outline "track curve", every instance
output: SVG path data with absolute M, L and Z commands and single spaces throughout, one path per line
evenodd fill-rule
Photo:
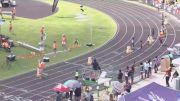
M 155 11 L 139 6 L 133 4 L 118 0 L 82 0 L 84 1 L 76 0 L 66 0 L 68 1 L 82 4 L 99 10 L 107 14 L 113 18 L 116 22 L 118 27 L 115 37 L 106 44 L 100 48 L 94 51 L 79 57 L 69 60 L 68 63 L 65 62 L 54 65 L 52 68 L 48 68 L 46 71 L 50 76 L 44 80 L 40 80 L 35 78 L 35 72 L 32 72 L 14 77 L 4 81 L 0 81 L 0 100 L 2 100 L 1 96 L 3 91 L 7 95 L 12 95 L 25 98 L 34 101 L 40 101 L 48 96 L 55 95 L 50 89 L 58 83 L 73 78 L 73 74 L 76 69 L 80 69 L 84 67 L 87 61 L 87 57 L 92 56 L 96 57 L 102 68 L 113 67 L 113 70 L 116 71 L 120 68 L 124 70 L 126 66 L 133 64 L 135 60 L 137 64 L 138 63 L 154 57 L 163 55 L 166 51 L 166 47 L 161 46 L 157 37 L 155 41 L 152 46 L 148 46 L 146 40 L 147 40 L 147 36 L 151 33 L 151 29 L 154 28 L 155 30 L 155 34 L 156 38 L 161 26 L 161 18 L 159 13 Z M 167 27 L 166 25 L 167 32 L 167 36 L 165 39 L 163 44 L 166 44 L 167 46 L 171 46 L 179 41 L 180 36 L 177 28 L 177 23 L 173 19 Z M 129 54 L 125 53 L 126 46 L 129 45 L 132 37 L 135 37 L 135 47 L 140 47 L 140 40 L 144 41 L 144 47 L 140 50 L 136 49 L 133 53 Z M 137 69 L 136 75 L 140 74 Z M 87 13 L 88 15 L 88 10 Z

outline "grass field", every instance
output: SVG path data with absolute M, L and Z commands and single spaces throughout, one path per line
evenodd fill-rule
M 81 47 L 79 48 L 75 48 L 73 49 L 69 52 L 58 53 L 56 57 L 52 56 L 48 56 L 50 57 L 50 62 L 46 65 L 49 65 L 53 63 L 58 63 L 86 53 L 95 49 L 101 46 L 113 37 L 116 31 L 116 25 L 114 21 L 108 16 L 104 14 L 103 13 L 91 8 L 85 7 L 86 16 L 83 21 L 77 18 L 76 19 L 77 14 L 80 14 L 80 5 L 61 1 L 58 6 L 60 9 L 59 11 L 51 16 L 36 20 L 27 19 L 23 18 L 16 18 L 18 19 L 13 22 L 13 24 L 15 35 L 11 35 L 8 31 L 8 27 L 9 23 L 8 19 L 11 19 L 7 15 L 5 24 L 2 27 L 2 33 L 7 33 L 4 35 L 8 35 L 12 39 L 15 41 L 21 41 L 37 47 L 40 40 L 40 35 L 39 31 L 41 26 L 44 25 L 46 30 L 47 36 L 46 42 L 45 53 L 53 52 L 52 51 L 52 44 L 55 39 L 58 43 L 58 51 L 63 50 L 61 46 L 61 36 L 64 32 L 68 38 L 68 43 L 69 45 L 73 43 L 73 42 L 76 37 L 78 38 L 81 45 Z M 27 72 L 36 69 L 38 62 L 37 62 L 40 57 L 36 57 L 28 59 L 18 59 L 14 62 L 11 62 L 8 66 L 6 63 L 6 56 L 10 53 L 6 53 L 3 49 L 0 49 L 0 79 L 3 79 L 11 77 L 15 75 Z M 16 56 L 23 55 L 27 55 L 31 53 L 31 51 L 16 45 L 16 47 L 12 48 L 13 51 Z M 91 28 L 92 26 L 93 39 L 93 43 L 96 45 L 92 47 L 86 47 L 85 44 L 89 42 L 90 42 Z M 53 0 L 47 0 L 46 3 L 52 3 Z

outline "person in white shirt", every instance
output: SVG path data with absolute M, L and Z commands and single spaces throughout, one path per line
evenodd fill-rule
M 151 76 L 152 72 L 152 63 L 151 59 L 149 59 L 148 64 L 149 65 L 148 72 L 149 76 Z
M 149 78 L 148 70 L 149 64 L 148 66 L 147 61 L 143 63 L 145 74 L 145 78 Z

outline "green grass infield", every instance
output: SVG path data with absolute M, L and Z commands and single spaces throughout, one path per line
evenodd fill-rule
M 63 1 L 58 4 L 59 11 L 50 16 L 35 20 L 17 17 L 15 21 L 12 22 L 15 35 L 13 35 L 8 32 L 10 16 L 5 16 L 6 21 L 4 25 L 2 25 L 1 32 L 9 37 L 15 41 L 25 42 L 33 46 L 37 47 L 40 40 L 40 30 L 41 26 L 45 26 L 47 36 L 45 50 L 45 54 L 53 52 L 52 45 L 55 39 L 58 43 L 58 51 L 63 51 L 61 44 L 61 35 L 64 34 L 68 37 L 68 44 L 69 46 L 73 45 L 74 39 L 78 38 L 81 47 L 77 48 L 71 48 L 72 51 L 59 53 L 55 56 L 53 55 L 49 55 L 50 61 L 47 65 L 50 65 L 71 59 L 84 54 L 100 47 L 113 38 L 117 30 L 117 26 L 115 22 L 112 18 L 105 14 L 92 8 L 84 6 L 85 15 L 81 16 L 80 5 Z M 18 58 L 14 62 L 10 62 L 10 64 L 6 65 L 6 56 L 10 53 L 6 53 L 4 49 L 0 48 L 0 80 L 5 79 L 24 73 L 31 71 L 37 68 L 38 64 L 38 59 L 42 57 Z M 29 55 L 33 52 L 32 51 L 19 46 L 17 45 L 11 49 L 17 57 Z M 91 41 L 91 32 L 92 34 L 92 43 L 95 44 L 93 47 L 88 47 L 85 45 Z M 53 0 L 44 0 L 42 1 L 52 5 Z

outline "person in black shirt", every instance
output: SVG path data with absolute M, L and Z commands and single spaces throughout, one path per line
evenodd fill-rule
M 62 101 L 62 94 L 59 92 L 57 92 L 56 101 Z
M 75 96 L 74 94 L 74 101 L 80 101 L 81 97 L 81 88 L 76 88 L 74 92 Z
M 120 68 L 119 72 L 118 77 L 117 77 L 119 82 L 122 83 L 123 81 L 122 82 L 123 74 L 121 70 Z
M 92 63 L 93 69 L 96 70 L 100 70 L 101 72 L 101 69 L 99 65 L 99 64 L 95 58 Z

